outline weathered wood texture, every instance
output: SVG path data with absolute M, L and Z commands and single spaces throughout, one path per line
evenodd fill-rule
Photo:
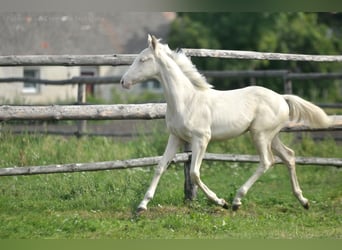
M 121 54 L 115 54 L 111 55 L 22 55 L 0 56 L 0 66 L 36 66 L 40 65 L 51 66 L 83 66 L 106 65 L 116 66 L 121 65 L 130 65 L 136 56 L 132 54 L 127 55 Z M 249 51 L 227 50 L 196 49 L 183 48 L 183 52 L 189 56 L 206 57 L 228 58 L 237 59 L 277 60 L 309 61 L 324 62 L 342 62 L 342 56 L 332 55 L 311 55 L 297 54 L 275 53 L 270 53 Z
M 133 61 L 136 55 L 131 54 L 127 55 L 121 54 L 115 54 L 111 55 L 20 55 L 0 56 L 0 66 L 96 66 L 109 65 L 113 66 L 126 65 L 130 65 Z
M 0 176 L 21 175 L 49 174 L 54 173 L 67 173 L 72 172 L 95 171 L 109 170 L 120 169 L 125 169 L 155 165 L 161 160 L 161 155 L 156 157 L 149 157 L 134 159 L 124 160 L 108 161 L 104 162 L 84 163 L 57 164 L 53 165 L 41 166 L 21 167 L 7 168 L 0 168 Z M 182 154 L 177 154 L 173 160 L 173 163 L 183 162 L 187 161 L 189 157 L 189 153 L 180 153 Z
M 183 52 L 189 56 L 206 57 L 227 58 L 236 59 L 253 59 L 262 60 L 281 60 L 304 61 L 328 62 L 342 62 L 342 56 L 332 55 L 314 55 L 298 54 L 276 53 L 259 52 L 251 51 L 229 50 L 224 50 L 202 49 L 189 49 L 183 48 Z
M 133 119 L 160 119 L 165 117 L 166 109 L 166 104 L 160 103 L 162 104 L 134 104 L 100 105 L 62 105 L 40 106 L 12 106 L 6 105 L 0 106 L 0 120 L 6 121 L 11 120 L 110 120 Z
M 5 78 L 0 78 L 0 83 L 22 82 L 35 83 L 40 84 L 55 85 L 59 85 L 80 84 L 108 84 L 119 83 L 121 78 L 121 76 L 111 76 L 109 77 L 73 77 L 69 79 L 57 80 L 40 79 L 34 78 L 23 78 L 19 77 Z
M 20 167 L 0 168 L 0 176 L 29 175 L 76 172 L 95 171 L 126 169 L 156 165 L 160 161 L 161 157 L 162 156 L 149 157 L 125 160 L 108 161 L 104 162 L 84 163 L 57 164 L 53 165 L 41 166 Z M 259 163 L 259 157 L 255 155 L 244 155 L 222 154 L 205 153 L 204 160 L 211 161 L 245 162 L 246 163 Z M 342 167 L 342 159 L 336 158 L 325 158 L 303 157 L 297 157 L 295 162 L 299 165 L 312 165 L 329 166 Z M 188 161 L 191 156 L 190 152 L 186 153 L 181 153 L 176 155 L 172 162 L 173 163 L 183 163 Z M 276 158 L 276 164 L 280 164 L 281 162 L 279 158 Z
M 223 71 L 215 70 L 204 70 L 200 72 L 207 77 L 222 78 L 237 78 L 264 77 L 283 77 L 288 74 L 289 74 L 289 71 L 285 70 L 221 70 Z
M 326 79 L 342 79 L 342 73 L 292 73 L 286 70 L 240 70 L 242 71 L 229 70 L 221 71 L 212 70 L 208 71 L 201 71 L 201 73 L 207 77 L 222 78 L 249 78 L 254 77 L 258 78 L 267 77 L 281 77 L 286 79 L 299 80 L 307 80 L 311 79 L 315 80 Z M 33 78 L 15 77 L 5 78 L 0 78 L 0 83 L 23 82 L 36 83 L 40 84 L 55 85 L 82 84 L 108 84 L 119 83 L 122 76 L 120 75 L 112 75 L 114 76 L 98 77 L 73 77 L 69 79 L 58 80 L 54 80 Z
M 298 80 L 307 80 L 311 79 L 315 80 L 326 79 L 342 79 L 342 73 L 318 73 L 314 72 L 304 73 L 292 73 L 286 70 L 225 70 L 221 71 L 213 70 L 207 71 L 201 71 L 202 74 L 208 77 L 223 78 L 247 78 L 254 77 L 258 78 L 267 77 L 282 77 L 287 79 Z
M 105 105 L 61 105 L 39 106 L 18 106 L 4 105 L 0 106 L 0 121 L 19 120 L 111 120 L 134 119 L 161 119 L 165 118 L 166 108 L 166 104 L 164 103 L 155 104 L 154 102 L 149 104 L 127 104 Z M 304 130 L 313 131 L 311 129 L 298 123 L 291 122 L 286 125 L 283 130 L 285 131 L 298 130 Z M 342 116 L 332 116 L 334 121 L 334 125 L 327 129 L 314 129 L 317 130 L 340 130 L 342 125 Z
M 191 145 L 188 143 L 187 142 L 184 146 L 184 148 L 183 152 L 188 153 L 189 155 L 188 160 L 184 162 L 184 200 L 192 201 L 193 200 L 197 197 L 198 186 L 194 184 L 191 180 L 190 172 L 191 170 Z
M 244 155 L 226 154 L 222 154 L 206 153 L 204 157 L 205 160 L 212 161 L 220 161 L 237 162 L 254 163 L 258 163 L 259 161 L 259 156 L 255 155 Z M 330 158 L 308 157 L 296 157 L 296 164 L 301 165 L 312 165 L 329 166 L 342 167 L 342 159 L 340 158 Z M 282 162 L 279 157 L 275 157 L 275 164 L 282 164 Z

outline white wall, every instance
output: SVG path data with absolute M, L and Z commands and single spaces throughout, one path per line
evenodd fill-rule
M 27 93 L 23 90 L 24 85 L 21 81 L 16 83 L 0 83 L 0 104 L 9 104 L 13 103 L 20 104 L 51 104 L 65 102 L 75 102 L 77 97 L 77 85 L 65 85 L 61 86 L 45 85 L 44 84 L 40 85 L 39 91 L 36 93 Z M 39 69 L 40 79 L 57 80 L 61 80 L 70 78 L 74 76 L 78 76 L 80 71 L 79 67 L 28 67 L 31 69 Z M 17 77 L 23 77 L 24 67 L 4 67 L 0 69 L 0 78 Z

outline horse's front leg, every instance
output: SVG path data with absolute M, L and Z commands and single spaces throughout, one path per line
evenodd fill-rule
M 200 174 L 200 169 L 202 161 L 209 141 L 209 139 L 205 138 L 194 138 L 192 141 L 192 152 L 191 167 L 190 174 L 192 183 L 196 183 L 209 199 L 216 203 L 224 208 L 228 209 L 228 204 L 224 199 L 218 198 L 216 194 L 212 191 L 201 181 Z
M 142 200 L 137 209 L 137 213 L 147 210 L 147 205 L 149 201 L 153 198 L 159 181 L 162 175 L 165 171 L 171 162 L 180 146 L 182 142 L 179 138 L 174 135 L 170 134 L 166 148 L 161 160 L 155 170 L 155 172 L 154 176 L 146 193 L 143 200 Z

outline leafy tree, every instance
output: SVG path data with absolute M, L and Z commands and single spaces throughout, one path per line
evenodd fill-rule
M 322 13 L 304 13 L 300 12 L 288 13 L 178 13 L 178 18 L 173 22 L 169 38 L 170 47 L 204 48 L 219 49 L 246 50 L 289 53 L 312 54 L 341 54 L 342 50 L 342 18 L 340 14 Z M 229 60 L 213 58 L 194 58 L 192 59 L 199 69 L 208 70 L 236 70 L 259 69 L 285 69 L 295 72 L 333 72 L 341 69 L 341 64 L 335 63 L 321 63 L 293 61 L 244 60 Z M 336 93 L 336 86 L 329 81 L 304 81 L 294 84 L 294 92 L 312 98 L 318 97 L 323 98 L 328 88 L 335 90 L 330 92 Z M 219 89 L 229 89 L 249 85 L 246 79 L 241 80 L 223 79 L 214 79 L 210 81 Z M 283 90 L 282 79 L 261 79 L 257 83 L 281 92 Z

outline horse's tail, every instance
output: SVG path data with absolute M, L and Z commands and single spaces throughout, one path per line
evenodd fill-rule
M 289 116 L 290 114 L 290 120 L 300 122 L 298 121 L 303 121 L 308 126 L 312 128 L 326 128 L 332 125 L 332 119 L 319 107 L 297 96 L 293 95 L 282 95 L 287 102 L 289 106 L 290 111 Z

